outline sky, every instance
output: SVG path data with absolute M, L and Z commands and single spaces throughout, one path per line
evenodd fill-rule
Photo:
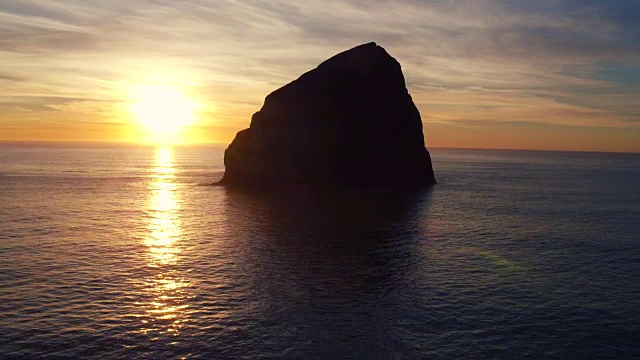
M 158 88 L 178 95 L 191 116 L 187 126 L 180 128 L 179 141 L 198 143 L 229 143 L 237 131 L 249 126 L 251 115 L 260 109 L 266 95 L 339 52 L 374 40 L 401 63 L 410 94 L 421 112 L 427 147 L 493 148 L 640 152 L 640 20 L 640 0 L 564 0 L 510 1 L 485 0 L 383 1 L 349 0 L 345 1 L 135 0 L 0 0 L 0 141 L 144 141 L 150 130 L 143 125 L 154 112 L 141 119 L 135 108 L 147 108 Z M 167 113 L 161 105 L 154 113 Z

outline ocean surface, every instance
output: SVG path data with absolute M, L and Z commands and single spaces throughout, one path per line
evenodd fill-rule
M 223 176 L 223 147 L 161 148 L 76 145 L 0 144 L 0 358 L 263 359 L 517 359 L 640 358 L 640 154 L 457 150 L 432 149 L 437 185 L 429 190 L 407 193 L 384 191 L 276 196 L 209 185 Z

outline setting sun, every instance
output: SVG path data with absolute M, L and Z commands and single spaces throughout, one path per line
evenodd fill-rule
M 169 86 L 142 86 L 135 89 L 132 93 L 133 101 L 131 105 L 131 110 L 137 122 L 144 127 L 148 141 L 156 143 L 168 143 L 181 142 L 179 136 L 182 129 L 193 124 L 195 120 L 196 103 L 175 87 Z

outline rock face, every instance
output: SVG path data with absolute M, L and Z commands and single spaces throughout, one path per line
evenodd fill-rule
M 435 184 L 430 155 L 425 147 L 420 114 L 406 88 L 400 64 L 381 47 L 369 42 L 334 56 L 299 78 L 268 95 L 262 108 L 253 115 L 250 128 L 240 131 L 225 152 L 224 161 L 226 169 L 220 184 L 238 186 L 263 187 L 267 188 L 297 186 L 320 188 L 357 189 L 370 188 L 414 188 Z

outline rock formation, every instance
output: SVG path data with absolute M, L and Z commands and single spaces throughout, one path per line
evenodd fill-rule
M 225 152 L 224 161 L 226 169 L 220 184 L 225 185 L 273 188 L 295 186 L 342 189 L 385 188 L 413 188 L 435 184 L 430 155 L 425 147 L 420 114 L 406 88 L 400 64 L 381 47 L 373 43 L 367 43 L 333 56 L 299 78 L 268 95 L 262 108 L 253 115 L 249 128 L 239 132 Z

